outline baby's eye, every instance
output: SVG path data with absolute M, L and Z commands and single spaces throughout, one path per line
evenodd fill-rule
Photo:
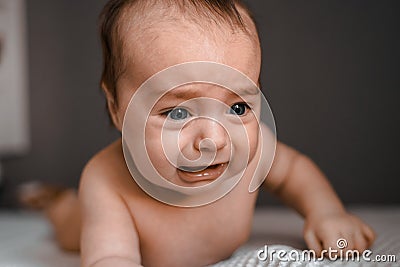
M 183 120 L 189 117 L 190 114 L 189 113 L 186 109 L 182 108 L 177 108 L 173 109 L 164 113 L 166 115 L 172 119 L 175 120 Z
M 233 105 L 232 105 L 230 109 L 230 114 L 232 114 L 240 116 L 244 115 L 249 108 L 250 110 L 250 107 L 245 103 L 237 103 Z

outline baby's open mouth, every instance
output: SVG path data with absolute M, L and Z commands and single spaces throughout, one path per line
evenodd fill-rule
M 216 164 L 208 166 L 197 166 L 193 167 L 185 166 L 180 166 L 179 169 L 183 171 L 190 172 L 198 172 L 202 171 L 206 169 L 215 169 L 219 167 L 221 166 L 219 165 L 223 165 L 226 163 L 221 163 L 223 164 Z
M 206 180 L 213 180 L 218 178 L 225 170 L 228 165 L 226 161 L 225 163 L 214 164 L 209 166 L 179 166 L 178 170 L 178 174 L 180 178 L 186 182 L 193 183 L 191 182 L 196 182 Z

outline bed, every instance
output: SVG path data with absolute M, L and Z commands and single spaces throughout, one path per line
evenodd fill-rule
M 216 266 L 325 266 L 400 266 L 400 206 L 352 206 L 349 210 L 359 216 L 374 228 L 377 234 L 377 239 L 371 250 L 373 254 L 369 257 L 374 260 L 376 255 L 384 256 L 393 260 L 394 256 L 398 262 L 367 262 L 362 260 L 358 262 L 350 261 L 290 261 L 273 259 L 269 258 L 264 261 L 260 260 L 258 255 L 262 255 L 259 251 L 267 245 L 270 250 L 278 250 L 305 249 L 305 244 L 302 238 L 302 219 L 294 212 L 285 208 L 263 208 L 257 209 L 254 218 L 252 235 L 248 243 L 242 247 L 230 258 L 215 265 Z M 75 253 L 70 253 L 63 251 L 58 248 L 52 235 L 50 226 L 46 220 L 41 214 L 23 211 L 0 211 L 0 267 L 70 267 L 79 266 L 79 255 Z

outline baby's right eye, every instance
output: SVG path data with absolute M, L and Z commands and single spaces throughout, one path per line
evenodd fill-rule
M 182 108 L 177 108 L 170 110 L 164 113 L 163 114 L 167 116 L 173 120 L 183 120 L 189 117 L 190 114 L 189 113 L 186 109 Z

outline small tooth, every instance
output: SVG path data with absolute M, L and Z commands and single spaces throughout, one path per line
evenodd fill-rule
M 203 170 L 207 168 L 206 166 L 190 167 L 185 166 L 182 166 L 178 168 L 185 171 L 189 171 L 194 172 Z

